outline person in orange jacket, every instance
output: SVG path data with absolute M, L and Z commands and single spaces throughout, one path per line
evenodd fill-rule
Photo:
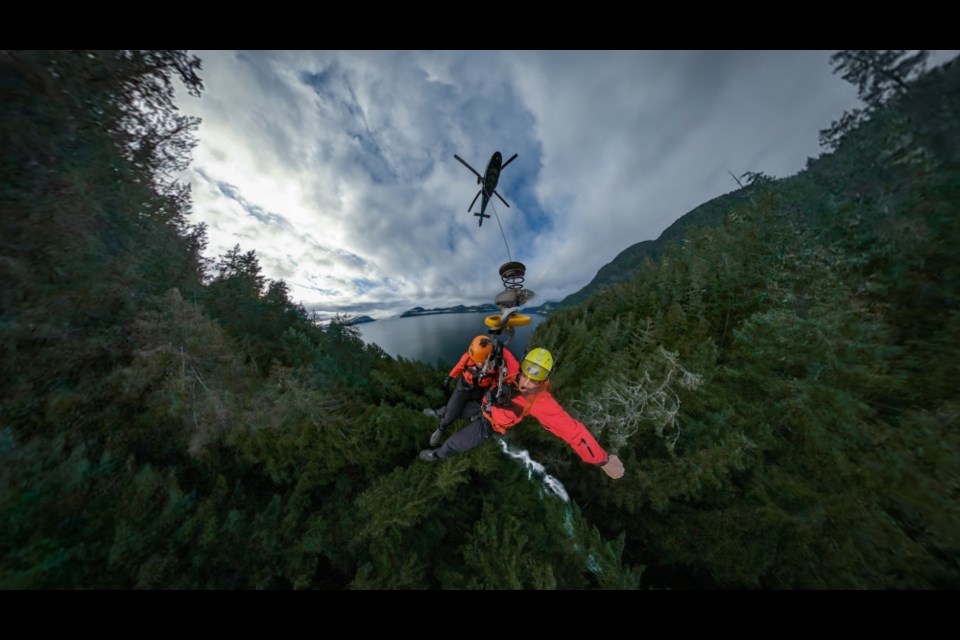
M 485 392 L 481 401 L 465 402 L 463 409 L 457 417 L 476 417 L 447 439 L 441 447 L 422 450 L 419 455 L 421 460 L 429 462 L 437 461 L 479 446 L 495 432 L 501 434 L 518 424 L 528 415 L 534 418 L 548 431 L 566 442 L 584 462 L 598 466 L 611 478 L 618 479 L 624 475 L 624 467 L 618 456 L 607 453 L 583 424 L 568 414 L 552 396 L 548 379 L 553 367 L 553 356 L 548 350 L 541 348 L 531 349 L 520 364 L 508 349 L 501 347 L 506 372 L 503 389 L 493 388 Z M 431 437 L 431 448 L 437 444 Z
M 438 427 L 432 434 L 429 443 L 432 448 L 439 445 L 444 430 L 463 413 L 465 404 L 469 401 L 480 402 L 485 392 L 493 388 L 498 384 L 500 371 L 498 359 L 494 357 L 495 342 L 491 337 L 480 335 L 473 339 L 467 350 L 445 378 L 444 389 L 448 391 L 452 383 L 455 387 L 445 407 L 438 412 L 428 409 L 423 413 L 440 419 Z M 517 368 L 518 364 L 512 353 L 502 354 L 507 366 Z

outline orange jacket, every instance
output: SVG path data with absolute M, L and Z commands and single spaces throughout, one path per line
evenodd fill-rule
M 583 424 L 569 415 L 553 397 L 547 384 L 535 391 L 522 395 L 516 385 L 516 380 L 520 365 L 508 350 L 504 348 L 504 356 L 511 355 L 515 367 L 512 371 L 508 361 L 507 379 L 513 387 L 514 396 L 507 406 L 499 407 L 484 402 L 483 413 L 494 430 L 502 434 L 519 423 L 528 415 L 536 418 L 546 430 L 563 440 L 575 451 L 584 462 L 597 465 L 605 464 L 609 458 L 607 453 Z
M 497 384 L 499 376 L 499 369 L 491 364 L 488 364 L 488 370 L 484 372 L 480 366 L 476 365 L 469 353 L 465 353 L 449 373 L 449 377 L 455 380 L 462 374 L 468 384 L 485 389 L 494 388 Z M 519 369 L 519 363 L 510 351 L 504 348 L 503 353 L 504 361 L 507 367 L 507 377 L 512 370 L 515 376 Z

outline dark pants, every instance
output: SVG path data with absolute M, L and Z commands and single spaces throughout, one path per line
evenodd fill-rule
M 457 382 L 453 391 L 444 409 L 438 425 L 440 429 L 444 429 L 457 419 L 463 417 L 469 417 L 479 412 L 479 402 L 482 400 L 484 393 L 483 389 L 467 385 L 461 377 Z M 463 415 L 464 409 L 468 401 L 472 401 L 477 403 L 477 407 L 476 411 L 468 416 Z
M 470 450 L 480 445 L 492 435 L 493 431 L 488 422 L 480 413 L 480 400 L 470 400 L 461 403 L 461 411 L 455 418 L 471 418 L 476 417 L 450 436 L 436 452 L 437 457 L 441 459 Z M 448 417 L 445 413 L 444 420 Z

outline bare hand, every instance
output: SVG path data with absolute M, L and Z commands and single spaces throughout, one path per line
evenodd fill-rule
M 600 467 L 607 475 L 614 479 L 618 479 L 623 476 L 625 471 L 622 463 L 617 455 L 610 455 L 606 464 Z

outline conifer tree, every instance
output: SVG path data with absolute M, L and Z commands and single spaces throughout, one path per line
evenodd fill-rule
M 855 128 L 888 101 L 907 92 L 910 82 L 924 73 L 929 55 L 927 50 L 842 50 L 831 55 L 830 61 L 834 68 L 833 72 L 857 87 L 858 96 L 867 107 L 848 110 L 827 129 L 820 132 L 821 145 L 830 149 L 836 149 L 844 135 Z

